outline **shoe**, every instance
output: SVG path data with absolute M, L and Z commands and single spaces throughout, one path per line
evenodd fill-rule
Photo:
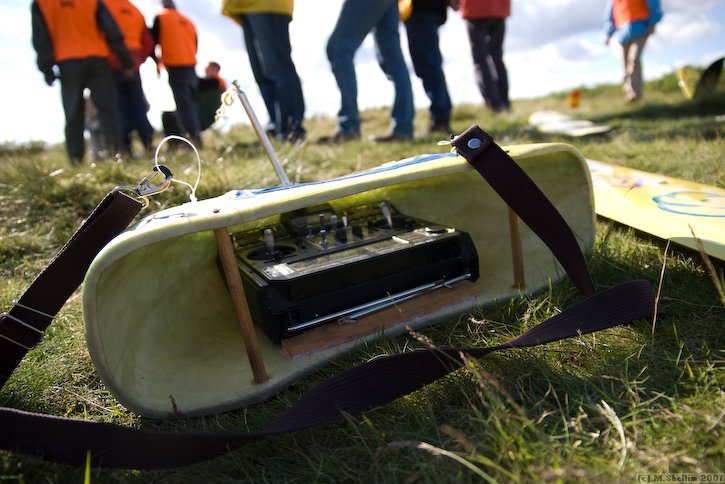
M 317 139 L 317 144 L 340 144 L 345 142 L 359 140 L 360 136 L 359 132 L 351 131 L 345 131 L 339 130 L 329 136 L 324 136 Z
M 428 128 L 427 134 L 430 135 L 439 134 L 443 134 L 449 137 L 453 132 L 448 122 L 446 121 L 431 121 L 431 122 Z
M 397 142 L 408 141 L 412 140 L 412 135 L 403 135 L 392 133 L 380 136 L 373 136 L 369 139 L 374 142 L 381 143 Z

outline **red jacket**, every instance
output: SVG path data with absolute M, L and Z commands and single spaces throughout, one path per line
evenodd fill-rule
M 150 32 L 147 27 L 142 13 L 128 0 L 104 0 L 109 11 L 118 25 L 124 36 L 124 41 L 134 59 L 136 69 L 152 54 L 154 46 L 154 42 Z M 121 70 L 121 65 L 117 57 L 113 52 L 109 57 L 109 63 L 112 69 L 117 70 Z
M 505 18 L 511 15 L 511 0 L 460 0 L 460 10 L 462 18 L 470 20 L 488 18 Z

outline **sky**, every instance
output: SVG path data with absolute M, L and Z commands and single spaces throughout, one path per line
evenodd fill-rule
M 603 42 L 604 0 L 513 0 L 504 46 L 504 57 L 510 80 L 510 97 L 514 100 L 536 97 L 577 87 L 622 82 L 621 50 L 615 41 L 606 47 Z M 0 142 L 44 141 L 50 143 L 63 142 L 64 121 L 58 82 L 48 88 L 37 68 L 31 39 L 30 0 L 3 0 L 0 11 Z M 684 65 L 704 66 L 725 54 L 725 0 L 662 0 L 665 16 L 646 46 L 644 56 L 644 79 L 655 79 Z M 290 26 L 293 59 L 303 84 L 307 115 L 335 115 L 339 107 L 339 93 L 325 53 L 326 42 L 335 24 L 342 0 L 296 0 L 294 18 Z M 239 82 L 261 122 L 266 122 L 267 116 L 250 68 L 240 26 L 220 14 L 222 0 L 176 0 L 177 9 L 195 22 L 199 35 L 198 70 L 200 76 L 207 62 L 213 60 L 222 64 L 221 77 Z M 475 83 L 465 25 L 457 12 L 449 10 L 448 20 L 440 30 L 440 41 L 444 59 L 444 69 L 454 105 L 483 102 Z M 355 57 L 360 109 L 391 106 L 394 94 L 392 87 L 377 64 L 372 37 L 368 36 Z M 165 73 L 158 79 L 152 60 L 140 67 L 144 88 L 150 103 L 149 120 L 160 130 L 160 112 L 175 109 Z M 411 74 L 416 106 L 426 108 L 428 102 L 419 79 L 413 74 L 404 30 L 401 24 L 401 41 Z M 150 25 L 160 8 L 160 0 L 135 0 Z M 227 126 L 246 121 L 241 106 L 230 109 Z

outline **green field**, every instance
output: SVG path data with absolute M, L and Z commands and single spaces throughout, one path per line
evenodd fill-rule
M 659 318 L 531 349 L 499 353 L 480 360 L 419 391 L 373 411 L 320 428 L 250 444 L 215 460 L 170 470 L 150 471 L 91 469 L 92 482 L 513 482 L 647 482 L 697 478 L 697 482 L 725 482 L 725 284 L 722 264 L 708 267 L 699 253 L 682 250 L 602 219 L 598 221 L 595 248 L 588 262 L 599 290 L 636 278 L 647 279 L 659 290 Z M 495 116 L 479 106 L 456 106 L 452 124 L 457 133 L 477 123 L 503 145 L 556 141 L 570 142 L 587 157 L 725 188 L 725 82 L 716 93 L 694 101 L 684 100 L 673 74 L 647 84 L 643 103 L 625 104 L 619 86 L 583 87 L 581 106 L 575 111 L 567 108 L 565 91 L 542 98 L 514 101 L 512 112 Z M 157 422 L 134 415 L 117 402 L 97 376 L 85 347 L 79 290 L 62 309 L 39 347 L 30 352 L 0 394 L 0 406 L 166 431 L 255 431 L 263 428 L 308 390 L 333 375 L 379 356 L 423 347 L 425 343 L 413 335 L 381 340 L 354 350 L 265 403 L 245 409 L 196 419 Z M 61 147 L 37 143 L 0 145 L 0 276 L 0 311 L 7 311 L 101 198 L 114 186 L 134 184 L 154 166 L 150 156 L 71 167 Z M 332 178 L 418 154 L 441 151 L 437 137 L 421 136 L 407 143 L 377 144 L 365 139 L 341 145 L 318 145 L 313 140 L 334 130 L 334 119 L 318 118 L 307 121 L 308 142 L 274 145 L 293 183 Z M 568 307 L 581 298 L 567 280 L 553 285 L 546 293 L 485 307 L 422 331 L 435 346 L 482 346 L 503 342 Z M 263 187 L 279 183 L 250 127 L 238 127 L 226 133 L 205 132 L 199 199 L 217 196 L 231 189 Z M 0 482 L 82 482 L 87 469 L 54 464 L 22 454 L 0 451 Z M 573 140 L 535 132 L 526 124 L 530 112 L 552 108 L 613 126 L 607 135 Z M 197 162 L 190 151 L 165 152 L 163 162 L 180 178 L 193 183 Z M 152 201 L 141 216 L 188 200 L 188 189 L 177 185 Z M 387 107 L 363 112 L 363 135 L 385 133 L 388 121 Z M 422 134 L 427 115 L 422 109 L 415 119 Z

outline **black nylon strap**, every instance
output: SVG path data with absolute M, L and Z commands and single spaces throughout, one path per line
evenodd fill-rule
M 502 344 L 485 348 L 454 348 L 416 351 L 377 359 L 332 377 L 305 395 L 264 430 L 254 433 L 168 433 L 133 429 L 117 425 L 34 414 L 6 408 L 0 408 L 0 448 L 43 456 L 48 460 L 79 465 L 84 465 L 87 451 L 91 451 L 93 466 L 145 469 L 157 469 L 186 465 L 221 455 L 244 444 L 278 434 L 297 431 L 338 420 L 345 414 L 354 414 L 383 405 L 439 379 L 462 365 L 461 355 L 479 358 L 495 351 L 539 345 L 611 327 L 651 316 L 653 310 L 654 292 L 647 281 L 633 281 L 589 297 L 519 336 Z M 493 178 L 496 191 L 502 190 L 507 198 L 510 191 L 500 184 L 525 185 L 532 181 L 519 169 L 508 166 L 514 162 L 490 140 L 483 149 L 474 148 L 466 141 L 463 156 L 470 156 L 472 165 L 490 164 L 483 168 L 484 176 Z M 568 258 L 565 267 L 581 272 L 584 258 L 574 240 L 579 257 Z M 515 210 L 522 217 L 548 216 L 549 211 L 529 213 L 517 200 Z M 476 127 L 465 140 L 486 134 Z M 559 237 L 549 237 L 555 245 L 560 241 Z
M 256 433 L 178 433 L 137 430 L 117 425 L 34 414 L 4 408 L 0 410 L 0 448 L 44 456 L 47 460 L 83 466 L 87 450 L 91 450 L 93 466 L 145 469 L 158 469 L 187 465 L 221 455 L 242 445 L 270 436 L 297 431 L 339 420 L 346 414 L 354 414 L 383 405 L 435 381 L 460 367 L 462 353 L 476 359 L 495 351 L 531 346 L 596 331 L 652 315 L 653 290 L 647 281 L 634 281 L 594 295 L 518 337 L 496 346 L 484 348 L 452 348 L 437 350 L 423 350 L 376 359 L 330 378 L 306 394 L 264 430 Z M 616 317 L 609 318 L 607 311 L 601 314 L 600 309 L 618 307 Z
M 516 213 L 548 246 L 579 290 L 586 295 L 594 294 L 594 287 L 590 277 L 584 257 L 570 228 L 561 215 L 540 189 L 528 176 L 498 145 L 493 142 L 493 138 L 479 127 L 474 125 L 450 142 L 458 153 L 468 161 L 484 178 L 499 195 Z
M 105 197 L 71 238 L 60 250 L 44 271 L 40 273 L 9 312 L 0 316 L 0 388 L 28 351 L 40 342 L 43 333 L 49 325 L 53 318 L 81 283 L 92 260 L 109 241 L 123 231 L 144 206 L 141 202 L 119 191 L 114 191 Z

